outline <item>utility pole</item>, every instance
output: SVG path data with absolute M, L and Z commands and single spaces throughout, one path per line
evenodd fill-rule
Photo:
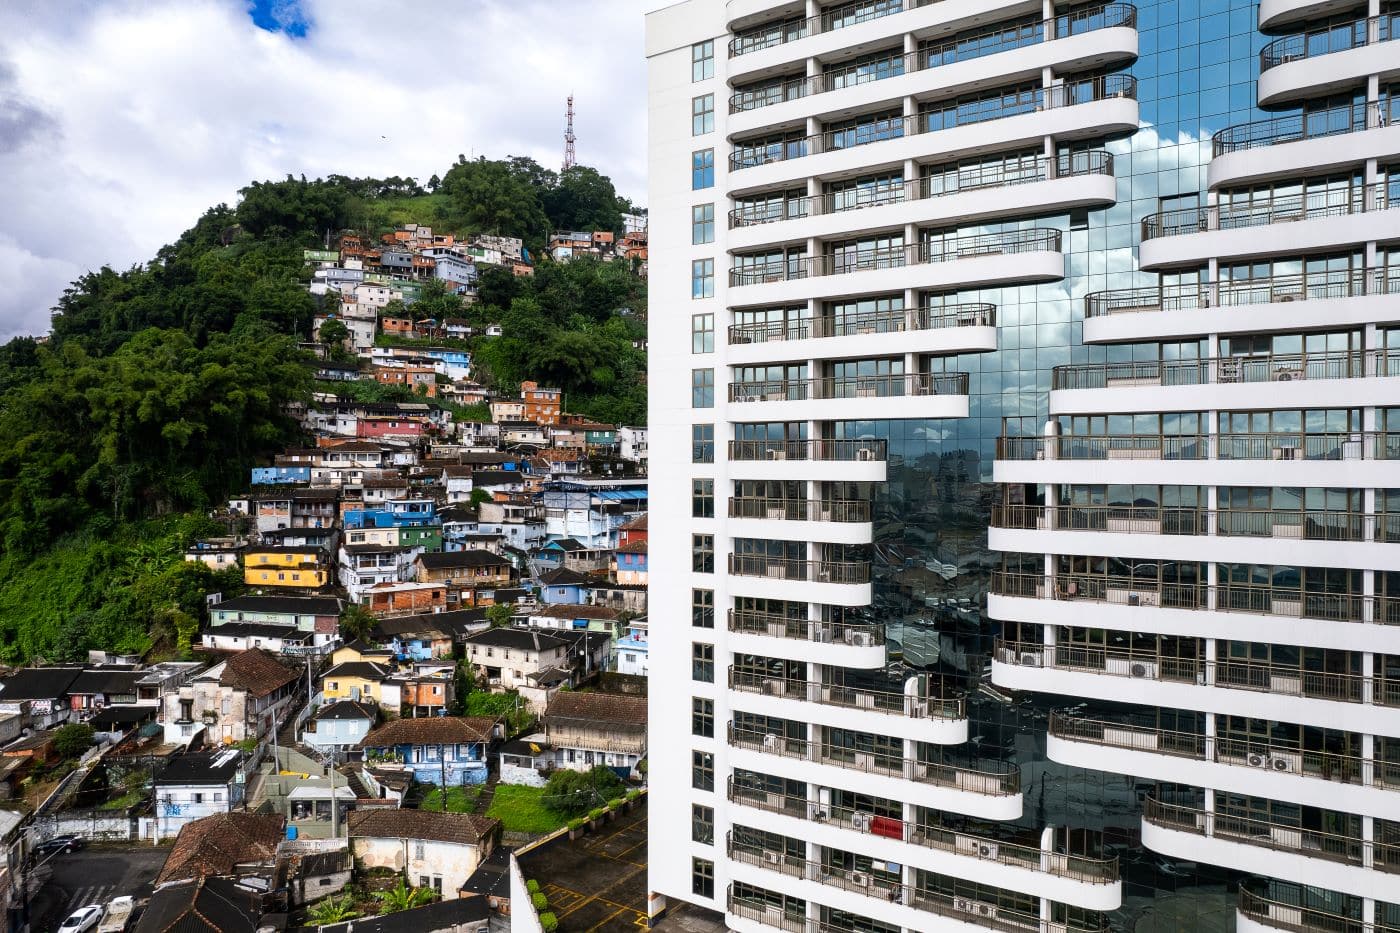
M 571 93 L 567 100 L 567 106 L 566 113 L 567 119 L 565 135 L 565 149 L 562 170 L 567 171 L 575 166 L 576 161 L 575 146 L 576 138 L 573 127 L 574 112 L 573 97 Z

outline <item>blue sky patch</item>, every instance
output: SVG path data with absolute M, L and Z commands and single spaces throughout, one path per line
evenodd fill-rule
M 309 20 L 301 8 L 299 0 L 249 0 L 249 16 L 258 27 L 268 31 L 282 33 L 294 38 L 304 38 L 310 25 Z

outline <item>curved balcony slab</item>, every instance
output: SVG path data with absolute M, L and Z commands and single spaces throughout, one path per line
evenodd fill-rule
M 1287 26 L 1320 17 L 1325 17 L 1348 10 L 1356 10 L 1355 0 L 1260 0 L 1258 16 L 1258 25 L 1261 30 L 1277 30 Z
M 1380 210 L 1229 229 L 1215 229 L 1177 235 L 1153 237 L 1142 242 L 1139 249 L 1140 267 L 1146 270 L 1178 265 L 1203 265 L 1209 258 L 1218 258 L 1223 262 L 1230 259 L 1313 253 L 1342 246 L 1362 244 L 1371 241 L 1393 239 L 1400 224 L 1400 211 Z M 1400 54 L 1400 45 L 1392 48 Z
M 1051 389 L 1049 407 L 1052 412 L 1136 413 L 1156 411 L 1269 410 L 1288 408 L 1339 408 L 1393 405 L 1400 388 L 1400 377 L 1375 377 L 1347 379 L 1164 386 L 1127 385 L 1101 388 Z
M 1132 311 L 1086 317 L 1083 326 L 1084 343 L 1115 343 L 1159 340 L 1214 333 L 1292 332 L 1327 326 L 1345 327 L 1400 320 L 1400 302 L 1394 294 L 1365 294 L 1345 297 L 1274 301 L 1181 310 L 1156 310 Z M 1392 231 L 1400 221 L 1400 214 L 1387 212 L 1370 216 L 1390 224 Z M 1265 239 L 1273 235 L 1273 227 L 1252 232 L 1256 238 Z
M 1158 853 L 1183 860 L 1227 867 L 1240 872 L 1251 873 L 1350 894 L 1357 897 L 1371 897 L 1396 881 L 1395 876 L 1359 866 L 1341 863 L 1302 851 L 1289 851 L 1252 843 L 1230 835 L 1207 835 L 1188 829 L 1159 825 L 1144 819 L 1140 828 L 1143 847 Z M 1287 832 L 1287 827 L 1279 827 L 1280 832 Z
M 941 225 L 1043 213 L 1062 213 L 1075 208 L 1108 206 L 1116 202 L 1116 179 L 1109 173 L 1085 173 L 1011 185 L 979 187 L 950 194 L 918 198 L 911 197 L 887 203 L 732 228 L 728 235 L 728 249 L 737 252 L 814 237 L 820 239 L 844 238 L 913 224 L 918 226 Z
M 1237 459 L 1231 460 L 1191 459 L 1126 458 L 1122 459 L 1064 459 L 1037 461 L 996 461 L 993 466 L 993 483 L 1071 484 L 1083 482 L 1087 471 L 1092 471 L 1096 482 L 1105 483 L 1218 486 L 1385 488 L 1392 483 L 1400 466 L 1394 460 L 1268 459 Z M 1051 412 L 1055 414 L 1074 414 L 1070 412 Z
M 1149 705 L 1312 725 L 1352 732 L 1393 735 L 1400 726 L 1400 709 L 1340 701 L 1223 687 L 1009 663 L 994 655 L 992 663 L 992 683 L 1008 689 L 1100 699 L 1128 704 Z
M 736 632 L 730 632 L 730 646 L 735 652 L 794 659 L 813 663 L 866 670 L 882 669 L 887 661 L 885 645 L 858 646 L 836 641 L 827 642 Z
M 1378 42 L 1349 49 L 1284 62 L 1262 72 L 1258 80 L 1258 102 L 1260 106 L 1281 105 L 1354 87 L 1364 89 L 1369 76 L 1378 74 L 1383 85 L 1400 72 L 1400 48 L 1389 42 Z
M 1345 796 L 1347 811 L 1391 820 L 1400 819 L 1400 794 L 1385 786 L 1364 786 L 1327 780 L 1303 773 L 1293 773 L 1249 766 L 1247 762 L 1214 761 L 1159 752 L 1118 747 L 1090 741 L 1079 741 L 1049 733 L 1047 737 L 1047 758 L 1074 767 L 1083 767 L 1114 774 L 1130 774 L 1149 779 L 1217 789 L 1329 809 L 1335 807 L 1340 796 Z
M 907 395 L 849 398 L 730 402 L 726 411 L 730 419 L 755 422 L 766 421 L 911 419 L 966 418 L 969 410 L 969 398 L 966 394 L 941 395 Z
M 855 584 L 822 582 L 774 577 L 730 575 L 728 581 L 730 594 L 749 597 L 804 602 L 817 602 L 832 605 L 861 607 L 871 605 L 874 591 L 871 583 Z
M 735 365 L 794 360 L 896 356 L 906 353 L 941 355 L 994 351 L 997 345 L 996 326 L 944 327 L 846 335 L 839 338 L 811 338 L 781 341 L 764 341 L 749 343 L 729 343 L 728 348 L 728 362 Z
M 1208 187 L 1212 189 L 1277 179 L 1296 178 L 1306 175 L 1361 166 L 1369 159 L 1390 160 L 1400 154 L 1400 123 L 1349 132 L 1226 152 L 1212 158 L 1208 166 Z
M 794 459 L 776 458 L 771 460 L 728 460 L 727 467 L 731 479 L 812 481 L 823 482 L 861 482 L 880 483 L 886 481 L 887 467 L 885 460 L 854 461 Z
M 964 718 L 948 718 L 933 716 L 908 716 L 897 710 L 852 707 L 807 699 L 807 693 L 800 690 L 795 694 L 787 695 L 735 692 L 732 699 L 747 712 L 778 718 L 819 723 L 824 726 L 862 732 L 871 732 L 894 737 L 940 745 L 958 745 L 968 740 L 968 720 Z M 819 688 L 815 688 L 810 688 L 814 695 Z M 1018 803 L 1016 813 L 1020 812 Z
M 867 522 L 823 521 L 815 516 L 809 521 L 730 517 L 727 521 L 728 533 L 737 537 L 786 540 L 817 541 L 841 544 L 869 544 L 872 540 L 872 524 Z

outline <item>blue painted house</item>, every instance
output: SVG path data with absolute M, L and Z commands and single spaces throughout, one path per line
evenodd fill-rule
M 579 605 L 585 602 L 589 580 L 585 575 L 565 568 L 546 571 L 541 577 L 540 601 L 549 605 Z
M 251 469 L 251 485 L 278 485 L 309 484 L 311 480 L 311 466 L 274 466 L 272 467 L 256 467 Z
M 358 745 L 367 764 L 390 767 L 402 767 L 421 783 L 440 785 L 445 780 L 448 785 L 481 784 L 487 780 L 488 757 L 494 746 L 504 735 L 501 720 L 481 717 L 434 716 L 430 717 L 396 719 L 371 731 Z

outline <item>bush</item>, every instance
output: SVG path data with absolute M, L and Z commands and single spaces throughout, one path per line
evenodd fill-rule
M 548 906 L 547 897 L 541 892 L 535 892 L 531 894 L 531 902 L 536 912 L 542 912 L 546 910 Z
M 625 801 L 625 797 L 621 796 L 608 801 L 608 808 L 614 810 L 619 810 Z
M 606 808 L 600 807 L 591 811 L 588 815 L 590 820 L 596 820 L 602 817 L 606 812 Z
M 576 818 L 570 820 L 567 824 L 567 828 L 571 831 L 577 831 L 585 825 L 586 820 L 580 818 Z
M 526 881 L 526 891 L 532 895 L 540 891 L 540 886 L 537 880 L 531 879 Z
M 640 798 L 641 794 L 641 790 L 634 789 L 628 791 L 625 799 L 629 801 L 634 801 Z
M 542 929 L 547 933 L 553 933 L 558 927 L 558 920 L 555 914 L 551 912 L 540 913 L 539 919 Z
M 70 723 L 60 727 L 53 734 L 53 745 L 56 752 L 64 759 L 70 759 L 79 757 L 83 754 L 93 745 L 95 729 L 90 725 L 74 723 Z

